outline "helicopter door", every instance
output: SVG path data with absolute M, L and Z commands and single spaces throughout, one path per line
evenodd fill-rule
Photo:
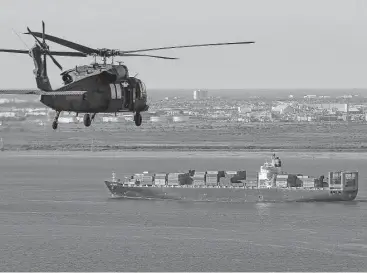
M 111 96 L 111 101 L 112 105 L 116 105 L 114 107 L 120 108 L 124 108 L 125 99 L 122 93 L 122 86 L 118 83 L 116 84 L 110 84 Z

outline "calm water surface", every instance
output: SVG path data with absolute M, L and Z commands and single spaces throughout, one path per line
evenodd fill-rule
M 367 159 L 326 159 L 292 157 L 282 152 L 284 168 L 291 172 L 320 175 L 334 169 L 356 169 L 360 171 L 360 190 L 356 201 L 336 203 L 266 203 L 260 204 L 194 203 L 171 201 L 152 201 L 111 199 L 103 181 L 110 177 L 112 168 L 119 174 L 147 171 L 178 171 L 192 168 L 197 170 L 244 169 L 255 172 L 263 162 L 265 157 L 243 158 L 236 157 L 226 158 L 148 158 L 58 157 L 38 157 L 0 156 L 0 271 L 7 271 L 367 271 L 367 170 Z

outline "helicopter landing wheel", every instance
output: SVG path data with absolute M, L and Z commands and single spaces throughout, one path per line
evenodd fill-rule
M 91 119 L 89 114 L 85 114 L 83 120 L 85 126 L 88 127 L 91 125 Z
M 142 123 L 142 117 L 140 113 L 136 113 L 134 117 L 134 119 L 136 126 L 140 126 Z
M 58 122 L 55 120 L 54 122 L 53 120 L 52 127 L 55 131 L 56 130 L 58 126 Z
M 62 111 L 56 111 L 56 115 L 52 124 L 52 128 L 55 130 L 57 129 L 58 125 L 58 119 L 61 112 Z

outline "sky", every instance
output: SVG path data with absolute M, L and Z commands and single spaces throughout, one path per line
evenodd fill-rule
M 90 0 L 34 0 L 30 1 L 16 0 L 2 0 L 0 12 L 0 48 L 27 49 L 15 32 L 19 34 L 28 47 L 34 46 L 34 39 L 29 35 L 23 35 L 27 26 L 34 31 L 42 31 L 41 20 L 45 21 L 47 33 L 95 48 L 106 48 L 126 50 L 196 43 L 208 43 L 238 41 L 255 41 L 256 44 L 201 48 L 175 49 L 151 52 L 160 55 L 179 57 L 179 60 L 165 60 L 140 57 L 130 57 L 120 58 L 129 68 L 131 76 L 138 73 L 138 77 L 144 81 L 148 89 L 206 89 L 297 88 L 367 88 L 367 1 L 363 0 L 191 0 L 106 0 L 102 1 Z M 28 55 L 18 54 L 0 53 L 0 88 L 36 88 L 33 72 L 33 61 Z M 79 64 L 87 64 L 92 62 L 94 58 L 56 57 L 65 70 Z M 62 84 L 59 70 L 48 57 L 49 75 L 53 88 L 59 88 Z M 50 50 L 70 50 L 49 41 Z

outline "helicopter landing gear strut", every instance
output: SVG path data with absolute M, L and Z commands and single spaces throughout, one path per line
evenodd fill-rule
M 94 120 L 96 113 L 93 113 L 91 118 L 90 115 L 90 113 L 89 115 L 88 113 L 84 115 L 83 121 L 85 126 L 88 127 L 90 126 L 92 121 Z
M 56 111 L 56 115 L 52 124 L 52 128 L 55 130 L 57 129 L 58 125 L 58 119 L 61 112 L 62 111 Z
M 138 112 L 134 115 L 134 119 L 136 126 L 140 126 L 142 123 L 142 117 L 140 113 Z

